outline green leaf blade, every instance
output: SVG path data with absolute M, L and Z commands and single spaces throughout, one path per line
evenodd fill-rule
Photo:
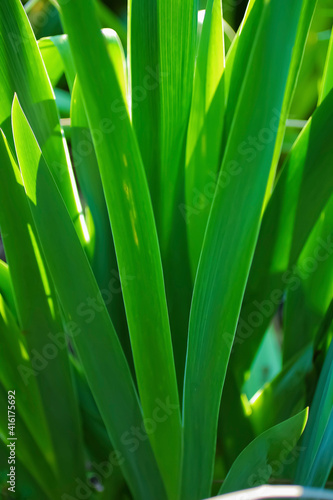
M 331 341 L 317 385 L 315 393 L 310 409 L 309 419 L 302 443 L 303 448 L 299 460 L 295 478 L 295 482 L 302 485 L 324 487 L 332 467 L 332 461 L 333 431 L 332 432 L 333 421 L 333 342 Z
M 186 203 L 183 208 L 184 216 L 187 226 L 192 275 L 194 280 L 212 199 L 214 194 L 214 182 L 221 162 L 221 147 L 224 112 L 224 80 L 222 76 L 225 64 L 225 50 L 223 38 L 223 29 L 222 4 L 221 0 L 210 0 L 207 6 L 200 39 L 194 79 L 192 102 L 187 135 L 185 176 L 186 180 Z
M 110 62 L 99 28 L 92 0 L 85 0 L 84 3 L 76 1 L 62 5 L 62 13 L 84 99 L 85 108 L 91 129 L 100 129 L 103 134 L 103 140 L 94 142 L 111 223 L 121 281 L 124 285 L 127 275 L 136 276 L 123 289 L 123 293 L 140 396 L 145 416 L 150 418 L 156 406 L 156 399 L 163 400 L 168 397 L 177 408 L 163 426 L 159 426 L 150 437 L 155 454 L 163 476 L 174 496 L 179 488 L 181 432 L 179 401 L 160 254 L 152 207 L 141 157 L 113 66 Z M 91 74 L 98 74 L 99 94 L 96 94 L 96 82 L 91 79 Z M 122 113 L 114 113 L 113 108 L 115 101 L 122 106 Z M 120 149 L 117 144 L 126 144 L 126 149 Z M 108 128 L 101 129 L 102 123 L 108 123 Z M 98 72 L 102 64 L 104 71 Z M 80 23 L 76 22 L 79 15 Z
M 270 126 L 274 117 L 273 110 L 280 111 L 289 69 L 293 42 L 295 38 L 301 1 L 291 7 L 289 2 L 284 3 L 284 17 L 281 16 L 281 1 L 265 3 L 262 19 L 256 35 L 252 60 L 244 79 L 242 91 L 237 104 L 206 231 L 194 289 L 190 320 L 184 396 L 184 442 L 183 493 L 184 499 L 196 500 L 209 495 L 211 483 L 216 439 L 216 429 L 222 390 L 235 330 L 260 223 L 260 216 L 274 148 L 274 140 L 268 141 L 250 162 L 245 159 L 238 145 L 250 137 L 260 137 L 261 131 Z M 282 31 L 289 34 L 277 46 L 275 36 Z M 273 128 L 270 132 L 272 139 L 276 136 Z M 262 73 L 266 78 L 257 79 Z M 265 107 L 259 105 L 264 101 Z
M 1 68 L 0 91 L 1 108 L 0 113 L 0 122 L 9 143 L 13 147 L 10 119 L 12 102 L 16 92 L 21 102 L 33 127 L 44 154 L 51 168 L 83 244 L 88 238 L 87 230 L 84 219 L 67 146 L 62 135 L 53 92 L 37 44 L 34 34 L 20 0 L 3 0 L 0 6 L 0 27 L 2 35 L 0 42 L 0 54 Z
M 146 1 L 132 0 L 130 4 L 130 32 L 132 99 L 133 125 L 137 134 L 140 148 L 146 169 L 148 181 L 152 197 L 161 245 L 162 255 L 166 252 L 173 222 L 174 205 L 178 200 L 179 192 L 182 188 L 183 171 L 182 158 L 185 142 L 187 125 L 191 102 L 197 29 L 197 0 L 172 1 L 168 3 L 162 0 Z M 137 89 L 145 90 L 146 98 L 137 102 L 135 95 Z M 158 73 L 154 84 L 149 82 L 151 89 L 145 84 L 151 75 Z M 142 126 L 143 121 L 147 128 Z
M 0 207 L 0 222 L 2 230 L 7 235 L 4 241 L 5 252 L 11 272 L 11 277 L 19 325 L 26 334 L 28 356 L 34 361 L 30 370 L 24 367 L 17 373 L 26 384 L 33 383 L 36 377 L 42 399 L 52 441 L 51 450 L 45 440 L 45 448 L 57 472 L 59 483 L 59 491 L 73 491 L 75 477 L 84 477 L 84 465 L 82 441 L 77 404 L 71 378 L 67 349 L 58 349 L 56 342 L 66 344 L 54 287 L 47 270 L 45 261 L 42 255 L 39 242 L 22 183 L 22 177 L 2 130 L 0 136 L 0 154 L 2 167 L 0 171 L 0 196 L 2 201 Z M 51 363 L 48 357 L 49 349 L 54 357 Z M 59 437 L 59 425 L 63 431 Z
M 13 107 L 13 126 L 15 143 L 29 203 L 51 274 L 64 310 L 66 314 L 67 327 L 86 372 L 87 378 L 115 449 L 119 450 L 124 458 L 123 466 L 124 474 L 133 493 L 139 499 L 154 498 L 156 494 L 164 499 L 164 491 L 152 452 L 148 441 L 142 441 L 134 454 L 129 443 L 131 427 L 143 428 L 141 409 L 130 372 L 92 271 L 56 186 L 31 129 L 16 98 Z M 93 321 L 88 322 L 82 311 L 89 297 L 96 299 L 100 304 L 98 313 L 94 315 Z M 59 253 L 58 246 L 62 238 L 66 243 Z

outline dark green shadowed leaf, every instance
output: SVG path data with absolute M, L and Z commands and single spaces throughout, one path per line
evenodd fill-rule
M 278 1 L 265 2 L 263 15 L 255 37 L 251 64 L 243 77 L 243 83 L 227 145 L 208 222 L 193 293 L 189 330 L 189 337 L 186 366 L 184 398 L 184 455 L 182 499 L 197 500 L 210 495 L 216 441 L 217 423 L 223 385 L 240 308 L 258 233 L 261 213 L 274 147 L 274 140 L 270 142 L 248 162 L 238 146 L 250 136 L 258 137 L 262 130 L 270 127 L 276 113 L 280 112 L 282 104 L 302 2 Z M 273 127 L 270 135 L 275 136 L 276 132 Z
M 57 490 L 57 480 L 56 476 L 40 451 L 30 431 L 26 426 L 19 412 L 16 410 L 15 421 L 15 429 L 16 435 L 20 438 L 21 446 L 18 446 L 18 439 L 15 448 L 17 459 L 25 465 L 28 471 L 42 490 L 44 495 L 42 499 L 59 500 L 59 495 L 65 491 Z M 6 476 L 8 473 L 8 456 L 9 455 L 8 440 L 3 437 L 8 435 L 8 414 L 2 411 L 0 417 L 0 441 L 5 443 L 6 447 Z M 0 406 L 2 409 L 7 407 L 8 403 L 8 392 L 0 382 Z M 16 479 L 18 484 L 18 475 L 17 473 Z M 9 479 L 7 475 L 6 482 Z
M 221 455 L 227 471 L 241 451 L 257 436 L 253 431 L 249 418 L 247 405 L 244 404 L 246 397 L 239 388 L 232 372 L 228 371 L 223 389 L 219 418 L 218 437 L 217 447 L 221 449 Z
M 297 268 L 303 271 L 299 274 L 300 282 L 296 289 L 292 286 L 288 288 L 284 308 L 284 338 L 283 353 L 285 362 L 309 343 L 313 342 L 319 327 L 323 320 L 333 296 L 333 254 L 328 254 L 319 260 L 314 259 L 314 255 L 318 246 L 318 241 L 326 241 L 333 235 L 333 195 L 317 222 L 301 253 L 297 263 Z
M 31 129 L 16 98 L 13 105 L 13 126 L 15 145 L 31 210 L 53 280 L 67 320 L 67 328 L 86 373 L 89 384 L 115 449 L 119 451 L 124 459 L 122 466 L 126 478 L 136 500 L 165 498 L 164 490 L 150 445 L 148 440 L 139 441 L 131 436 L 131 429 L 136 427 L 143 428 L 141 409 L 127 363 L 90 266 L 78 239 L 66 208 Z M 99 309 L 89 321 L 82 312 L 89 299 L 97 301 Z M 59 252 L 59 243 L 64 241 Z
M 89 123 L 91 130 L 101 130 L 103 140 L 97 140 L 96 134 L 93 138 L 112 229 L 121 281 L 139 391 L 145 417 L 150 418 L 156 408 L 156 400 L 170 400 L 175 409 L 163 425 L 158 426 L 150 438 L 157 461 L 171 497 L 176 497 L 179 487 L 181 441 L 181 428 L 179 402 L 160 254 L 152 207 L 144 169 L 137 143 L 117 79 L 116 72 L 110 60 L 98 25 L 93 0 L 75 1 L 61 3 L 64 28 L 68 35 Z M 130 281 L 126 279 L 128 275 L 136 277 Z
M 329 93 L 333 87 L 333 28 L 332 30 L 326 60 L 324 71 L 318 103 L 318 106 L 322 102 Z
M 324 487 L 333 464 L 333 456 L 332 452 L 333 444 L 333 347 L 333 341 L 332 341 L 326 356 L 310 409 L 309 419 L 302 443 L 302 451 L 299 458 L 295 479 L 295 483 L 308 486 Z
M 264 333 L 282 298 L 284 291 L 288 286 L 294 289 L 300 284 L 296 263 L 304 245 L 332 193 L 333 179 L 331 172 L 333 153 L 330 142 L 333 131 L 333 93 L 332 90 L 316 111 L 302 131 L 297 141 L 285 161 L 275 188 L 264 214 L 259 237 L 247 285 L 235 342 L 235 350 L 232 361 L 232 365 L 239 380 L 249 368 L 260 344 Z M 328 257 L 331 251 L 330 236 L 327 241 L 319 240 L 312 257 L 316 260 Z M 260 315 L 260 321 L 251 322 Z
M 333 296 L 332 298 L 329 307 L 328 307 L 324 318 L 320 325 L 316 334 L 315 341 L 314 343 L 315 347 L 320 349 L 324 347 L 327 350 L 332 337 L 331 326 L 333 319 Z

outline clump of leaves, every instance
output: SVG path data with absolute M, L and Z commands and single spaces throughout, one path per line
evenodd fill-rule
M 0 261 L 0 329 L 1 341 L 0 396 L 4 410 L 0 416 L 0 471 L 4 497 L 8 496 L 7 391 L 16 391 L 17 481 L 14 499 L 72 499 L 199 500 L 219 493 L 223 494 L 271 482 L 293 482 L 304 486 L 324 488 L 332 468 L 333 423 L 332 264 L 333 183 L 331 138 L 333 130 L 333 57 L 331 36 L 317 106 L 308 122 L 296 123 L 287 121 L 316 4 L 315 0 L 250 0 L 242 23 L 236 34 L 223 18 L 222 0 L 208 0 L 204 13 L 194 0 L 129 0 L 127 54 L 116 32 L 99 26 L 101 4 L 90 0 L 55 0 L 66 34 L 36 41 L 26 13 L 19 0 L 0 1 L 0 158 L 0 224 L 7 262 Z M 329 492 L 290 489 L 289 494 L 328 498 Z M 283 302 L 283 329 L 276 325 L 276 314 Z M 68 90 L 59 87 L 64 73 Z

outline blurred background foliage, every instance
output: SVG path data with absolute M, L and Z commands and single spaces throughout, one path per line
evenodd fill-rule
M 304 121 L 308 119 L 316 107 L 318 100 L 318 96 L 333 20 L 333 7 L 332 0 L 318 0 L 316 11 L 313 19 L 310 33 L 308 39 L 296 90 L 290 112 L 290 121 L 287 128 L 282 153 L 281 161 L 291 148 L 301 129 L 304 125 Z M 62 29 L 58 13 L 51 0 L 22 0 L 29 12 L 29 17 L 37 39 L 47 36 L 56 35 L 62 33 Z M 103 27 L 113 28 L 118 34 L 126 51 L 126 41 L 127 0 L 96 0 L 100 15 L 100 20 Z M 240 24 L 247 6 L 247 0 L 224 0 L 223 5 L 224 17 L 236 32 Z M 199 0 L 199 9 L 205 9 L 207 0 Z M 57 87 L 66 89 L 66 82 L 64 77 Z
M 333 20 L 333 7 L 332 0 L 318 0 L 316 11 L 312 23 L 311 30 L 309 35 L 297 86 L 290 112 L 290 122 L 286 132 L 282 153 L 286 154 L 290 149 L 304 123 L 311 115 L 315 108 L 318 100 L 318 96 Z M 62 29 L 58 13 L 51 0 L 23 0 L 29 12 L 29 17 L 37 39 L 47 36 L 56 35 L 62 33 Z M 127 0 L 96 0 L 100 15 L 100 20 L 103 27 L 110 27 L 116 30 L 126 51 L 126 36 Z M 224 17 L 236 32 L 240 24 L 247 6 L 247 0 L 224 0 L 223 5 Z M 199 9 L 204 9 L 208 0 L 199 0 Z M 64 77 L 58 86 L 66 88 L 66 82 Z
M 318 91 L 324 66 L 333 19 L 333 7 L 332 0 L 318 0 L 317 6 L 306 48 L 298 83 L 290 113 L 290 118 L 294 120 L 307 120 L 315 108 L 318 98 Z M 29 0 L 24 3 L 33 5 L 29 15 L 33 27 L 37 38 L 59 34 L 62 32 L 60 20 L 56 9 L 49 0 Z M 101 22 L 104 27 L 113 27 L 117 32 L 126 48 L 126 22 L 127 0 L 96 0 L 99 8 Z M 226 0 L 222 3 L 225 20 L 236 30 L 242 20 L 247 4 L 247 0 Z M 199 0 L 199 9 L 205 9 L 207 0 Z M 298 134 L 299 130 L 293 133 L 291 129 L 290 134 L 286 139 L 290 142 L 294 136 Z

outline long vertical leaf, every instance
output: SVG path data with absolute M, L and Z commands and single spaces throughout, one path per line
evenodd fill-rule
M 93 0 L 61 2 L 64 27 L 67 32 L 83 96 L 90 128 L 102 131 L 102 140 L 93 139 L 111 223 L 122 287 L 140 396 L 145 417 L 150 418 L 156 406 L 156 399 L 169 398 L 177 408 L 163 425 L 159 426 L 150 438 L 157 460 L 171 496 L 175 496 L 179 486 L 181 439 L 181 432 L 179 402 L 160 254 L 152 207 L 141 157 L 114 68 L 110 61 L 98 24 Z M 137 277 L 124 286 L 127 274 Z M 114 111 L 115 102 L 122 107 L 122 113 Z M 91 78 L 91 74 L 98 75 L 97 80 Z M 119 144 L 125 145 L 124 149 L 119 149 Z M 100 89 L 96 94 L 96 83 Z M 103 72 L 98 71 L 102 65 Z
M 183 498 L 194 500 L 209 496 L 212 477 L 219 407 L 223 385 L 234 334 L 259 228 L 260 216 L 274 148 L 274 140 L 267 142 L 249 163 L 245 160 L 238 146 L 250 136 L 259 137 L 262 130 L 270 126 L 276 109 L 279 114 L 281 109 L 302 2 L 295 0 L 292 4 L 288 1 L 280 2 L 273 1 L 264 3 L 264 12 L 255 38 L 251 61 L 243 78 L 243 86 L 240 94 L 221 169 L 207 227 L 193 294 L 190 320 L 184 396 L 184 437 Z M 281 32 L 285 35 L 276 44 L 276 38 Z M 272 129 L 269 134 L 274 138 L 276 133 Z M 226 175 L 229 182 L 223 182 Z M 260 104 L 265 101 L 264 109 Z
M 26 334 L 28 353 L 34 363 L 30 372 L 23 369 L 17 373 L 27 385 L 32 377 L 36 377 L 41 394 L 52 440 L 52 459 L 56 465 L 59 483 L 59 492 L 74 491 L 75 477 L 83 477 L 84 471 L 82 441 L 77 404 L 72 383 L 65 337 L 57 303 L 56 293 L 44 260 L 22 183 L 21 174 L 2 131 L 0 137 L 0 156 L 1 160 L 0 179 L 0 223 L 2 231 L 7 234 L 5 241 L 5 251 L 10 268 L 15 300 L 20 327 Z M 56 346 L 59 342 L 64 346 L 61 350 Z M 59 435 L 59 427 L 62 431 Z
M 133 125 L 136 132 L 146 171 L 152 197 L 163 254 L 167 246 L 172 224 L 174 206 L 177 201 L 180 180 L 183 176 L 182 156 L 190 108 L 193 80 L 197 25 L 197 0 L 172 1 L 156 0 L 152 1 L 130 0 L 129 34 L 132 107 Z M 155 75 L 155 82 L 151 80 L 151 75 Z M 138 96 L 140 91 L 144 98 Z
M 118 278 L 118 271 L 114 245 L 106 203 L 94 146 L 84 106 L 81 89 L 78 80 L 75 80 L 72 94 L 71 117 L 71 139 L 72 151 L 79 184 L 91 213 L 94 225 L 94 242 L 91 263 L 96 279 L 100 288 L 106 296 L 106 301 L 111 318 L 120 339 L 127 358 L 132 363 L 132 356 L 122 294 L 120 290 L 115 293 L 116 287 L 112 286 L 112 293 L 109 286 Z M 121 64 L 119 69 L 123 70 Z M 94 132 L 98 135 L 99 131 Z
M 75 225 L 82 242 L 84 244 L 88 236 L 79 198 L 66 144 L 62 135 L 53 92 L 32 29 L 20 0 L 3 0 L 0 5 L 0 28 L 1 32 L 0 45 L 0 65 L 1 69 L 0 88 L 0 98 L 1 102 L 0 115 L 0 123 L 8 140 L 12 146 L 10 122 L 11 109 L 14 93 L 17 93 L 25 109 L 46 157 Z
M 67 326 L 83 366 L 93 394 L 106 426 L 115 449 L 119 450 L 125 459 L 123 463 L 124 474 L 135 498 L 142 499 L 165 498 L 164 489 L 149 442 L 145 438 L 141 441 L 135 440 L 133 445 L 131 432 L 133 428 L 143 429 L 141 409 L 130 372 L 114 329 L 90 266 L 75 231 L 62 199 L 31 129 L 16 97 L 13 106 L 13 128 L 15 144 L 29 203 L 50 271 L 56 287 L 66 318 Z M 90 298 L 95 299 L 98 305 L 98 311 L 87 319 L 83 310 Z M 59 253 L 60 240 L 66 242 Z
M 18 327 L 15 320 L 7 306 L 2 296 L 0 296 L 0 324 L 1 342 L 2 348 L 0 352 L 0 380 L 2 385 L 7 391 L 11 390 L 15 390 L 16 409 L 19 413 L 33 439 L 36 443 L 40 454 L 44 456 L 44 460 L 48 467 L 52 468 L 54 473 L 55 469 L 51 450 L 52 446 L 48 427 L 46 421 L 43 407 L 37 383 L 37 378 L 33 377 L 27 386 L 25 380 L 18 374 L 20 373 L 32 371 L 31 361 L 27 352 L 25 343 L 25 339 Z
M 197 34 L 197 14 L 198 0 L 172 0 L 168 2 L 164 0 L 130 0 L 129 5 L 129 16 L 130 84 L 132 121 L 144 163 L 160 242 L 175 360 L 179 389 L 182 390 L 188 323 L 192 287 L 187 246 L 186 225 L 178 207 L 185 202 L 185 152 L 186 134 L 191 103 Z

